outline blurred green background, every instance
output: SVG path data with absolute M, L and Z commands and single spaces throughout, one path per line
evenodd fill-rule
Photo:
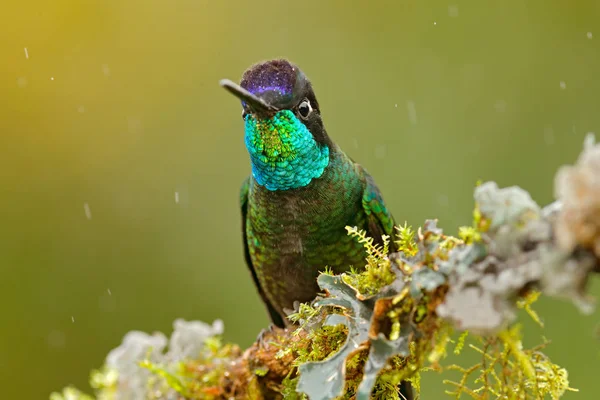
M 416 1 L 363 2 L 357 7 L 346 1 L 285 1 L 127 0 L 58 0 L 50 2 L 26 0 L 2 4 L 0 83 L 0 248 L 1 276 L 0 375 L 2 399 L 40 399 L 70 383 L 86 390 L 89 369 L 100 366 L 104 357 L 130 329 L 170 332 L 173 319 L 225 320 L 226 338 L 247 346 L 268 321 L 243 262 L 237 190 L 249 171 L 239 103 L 217 85 L 219 78 L 238 79 L 247 66 L 262 59 L 284 56 L 299 64 L 313 81 L 330 135 L 374 175 L 397 219 L 417 225 L 434 216 L 448 232 L 471 220 L 473 186 L 479 178 L 527 188 L 541 205 L 553 200 L 553 177 L 558 166 L 575 161 L 587 131 L 600 132 L 600 4 L 597 0 L 561 1 Z M 571 384 L 582 391 L 567 398 L 593 399 L 599 391 L 600 341 L 595 333 L 600 313 L 584 319 L 571 304 L 545 300 L 537 307 L 546 320 L 546 330 L 527 323 L 527 343 L 536 344 L 544 334 L 553 340 L 548 355 L 570 370 Z M 423 399 L 443 398 L 441 377 L 431 373 L 424 376 Z M 592 282 L 592 293 L 600 294 L 599 279 Z

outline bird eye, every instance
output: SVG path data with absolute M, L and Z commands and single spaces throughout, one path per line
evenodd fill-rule
M 242 119 L 245 120 L 247 113 L 245 109 L 243 109 L 242 112 Z
M 312 111 L 312 108 L 308 100 L 303 100 L 298 107 L 298 111 L 300 115 L 303 119 L 306 119 Z

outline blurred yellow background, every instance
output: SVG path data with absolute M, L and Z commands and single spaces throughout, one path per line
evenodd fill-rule
M 472 190 L 478 178 L 526 188 L 541 205 L 553 200 L 553 177 L 558 166 L 575 161 L 587 131 L 600 132 L 600 3 L 596 0 L 415 1 L 362 2 L 358 7 L 347 1 L 313 1 L 100 0 L 7 1 L 2 5 L 0 83 L 0 269 L 1 328 L 0 333 L 0 398 L 40 399 L 70 383 L 86 390 L 89 370 L 102 364 L 104 357 L 130 329 L 170 332 L 173 319 L 225 320 L 226 339 L 248 346 L 268 321 L 243 261 L 238 203 L 239 186 L 249 171 L 239 102 L 217 85 L 220 78 L 238 79 L 247 66 L 262 59 L 284 56 L 297 63 L 313 81 L 330 135 L 375 177 L 398 221 L 421 224 L 425 218 L 437 217 L 448 233 L 471 220 Z M 572 305 L 546 299 L 537 307 L 546 320 L 546 330 L 527 323 L 527 343 L 536 344 L 544 334 L 554 341 L 547 351 L 554 361 L 570 370 L 571 384 L 582 391 L 566 398 L 594 399 L 599 391 L 600 342 L 595 332 L 600 313 L 583 318 Z M 442 378 L 433 373 L 424 376 L 422 399 L 443 398 Z M 594 280 L 591 292 L 600 295 L 599 279 Z

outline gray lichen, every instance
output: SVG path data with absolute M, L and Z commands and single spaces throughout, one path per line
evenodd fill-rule
M 489 182 L 478 187 L 475 192 L 475 199 L 483 217 L 490 221 L 489 230 L 483 235 L 484 251 L 476 251 L 477 245 L 461 246 L 452 250 L 449 261 L 442 264 L 441 269 L 449 275 L 449 291 L 444 302 L 437 309 L 439 315 L 452 321 L 457 327 L 484 335 L 493 333 L 504 328 L 515 319 L 515 300 L 522 291 L 534 287 L 548 295 L 569 298 L 585 313 L 593 311 L 592 304 L 584 295 L 585 284 L 595 262 L 590 254 L 574 254 L 556 245 L 554 221 L 561 210 L 560 203 L 554 203 L 542 210 L 523 189 L 516 187 L 499 189 L 495 183 Z
M 579 247 L 591 250 L 600 259 L 600 144 L 595 144 L 594 136 L 590 134 L 586 138 L 583 151 L 580 155 L 575 165 L 561 167 L 555 177 L 555 194 L 562 204 L 562 209 L 557 220 L 556 231 L 558 243 L 564 251 L 570 252 Z

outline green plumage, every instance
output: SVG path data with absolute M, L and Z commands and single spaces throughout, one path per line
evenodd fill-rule
M 364 268 L 366 255 L 363 245 L 347 234 L 345 226 L 357 226 L 380 243 L 382 235 L 393 235 L 394 222 L 373 179 L 362 167 L 351 160 L 327 135 L 321 118 L 319 106 L 309 81 L 297 67 L 284 60 L 274 60 L 255 65 L 246 71 L 240 87 L 227 81 L 224 86 L 243 101 L 246 143 L 252 167 L 252 175 L 245 181 L 241 191 L 242 224 L 246 259 L 258 290 L 269 311 L 273 323 L 281 327 L 290 324 L 285 315 L 294 309 L 294 302 L 309 302 L 315 298 L 319 289 L 315 280 L 320 272 L 329 267 L 336 273 L 348 271 L 351 267 Z
M 330 157 L 330 162 L 323 175 L 305 187 L 286 191 L 270 191 L 257 184 L 253 177 L 249 177 L 242 187 L 241 196 L 246 257 L 262 297 L 268 307 L 274 323 L 280 326 L 286 323 L 285 310 L 292 310 L 294 301 L 305 302 L 313 300 L 319 290 L 316 281 L 318 274 L 328 266 L 336 273 L 347 272 L 352 265 L 358 269 L 364 268 L 366 255 L 362 244 L 347 234 L 345 226 L 354 226 L 367 231 L 368 235 L 378 240 L 383 235 L 392 235 L 394 223 L 373 180 L 368 173 L 334 145 Z

